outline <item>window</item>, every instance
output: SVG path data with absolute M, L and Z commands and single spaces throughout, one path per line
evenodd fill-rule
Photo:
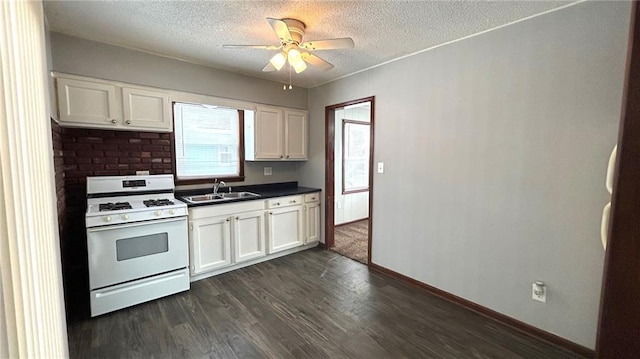
M 343 120 L 343 194 L 366 191 L 368 190 L 369 178 L 369 162 L 370 140 L 370 124 L 366 122 L 350 120 Z
M 243 180 L 243 143 L 242 134 L 244 111 L 240 110 L 200 104 L 180 103 L 174 103 L 175 171 L 176 179 L 182 183 L 193 183 L 204 181 L 210 181 L 214 178 L 229 180 L 237 179 Z

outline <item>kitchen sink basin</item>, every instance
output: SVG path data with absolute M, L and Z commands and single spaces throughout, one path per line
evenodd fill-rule
M 226 192 L 222 193 L 212 194 L 214 193 L 193 196 L 183 197 L 186 201 L 194 204 L 203 203 L 211 203 L 228 201 L 236 199 L 245 198 L 257 198 L 261 195 L 250 192 Z
M 250 192 L 228 192 L 226 193 L 217 193 L 224 198 L 228 199 L 241 198 L 256 197 L 260 197 L 260 195 Z

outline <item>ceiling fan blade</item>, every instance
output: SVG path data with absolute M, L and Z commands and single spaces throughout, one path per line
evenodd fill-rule
M 263 49 L 268 50 L 275 50 L 279 49 L 283 46 L 281 45 L 277 46 L 269 45 L 223 45 L 222 44 L 223 48 L 228 48 L 232 49 L 237 48 L 241 49 L 244 48 Z
M 267 18 L 267 20 L 280 40 L 282 43 L 282 41 L 286 42 L 292 40 L 291 34 L 287 25 L 285 22 L 279 19 L 269 18 Z
M 336 38 L 334 39 L 330 39 L 311 41 L 305 42 L 299 45 L 299 46 L 308 50 L 323 50 L 334 49 L 353 48 L 355 45 L 353 39 L 349 38 Z
M 261 70 L 264 72 L 270 72 L 277 71 L 277 70 L 270 62 Z
M 304 61 L 318 68 L 323 71 L 327 71 L 333 69 L 334 65 L 313 54 L 306 52 L 301 54 Z

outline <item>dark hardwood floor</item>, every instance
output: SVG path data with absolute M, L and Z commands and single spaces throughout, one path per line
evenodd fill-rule
M 330 251 L 312 249 L 193 283 L 190 291 L 97 317 L 69 324 L 69 348 L 71 358 L 206 358 L 518 358 L 573 358 L 577 356 L 545 342 L 534 339 L 412 286 L 369 270 L 366 266 Z

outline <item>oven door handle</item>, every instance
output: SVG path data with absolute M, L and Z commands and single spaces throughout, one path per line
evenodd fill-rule
M 184 221 L 186 225 L 187 217 L 175 217 L 177 218 L 159 219 L 140 222 L 137 222 L 122 224 L 111 225 L 99 227 L 88 228 L 86 232 L 98 232 L 110 230 L 115 229 L 127 228 L 134 227 L 142 225 L 152 225 L 166 223 Z

